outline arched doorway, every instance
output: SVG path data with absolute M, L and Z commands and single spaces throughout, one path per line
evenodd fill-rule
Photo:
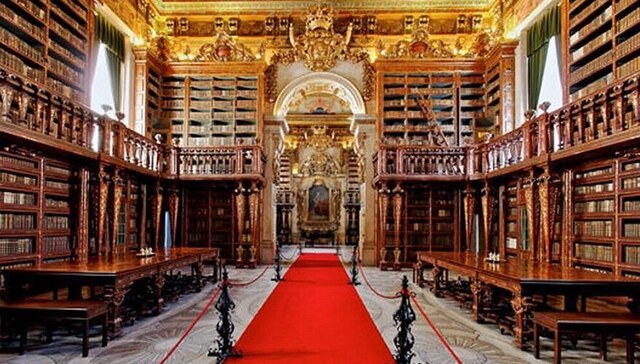
M 362 174 L 362 157 L 358 151 L 352 126 L 356 115 L 364 114 L 364 102 L 357 88 L 345 78 L 329 72 L 315 72 L 297 78 L 282 89 L 274 105 L 274 116 L 282 122 L 279 143 L 274 162 L 275 206 L 275 237 L 284 244 L 329 245 L 357 243 L 360 235 L 360 222 Z

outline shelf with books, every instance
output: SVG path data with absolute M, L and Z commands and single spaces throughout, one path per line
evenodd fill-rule
M 228 185 L 206 185 L 187 189 L 185 196 L 184 232 L 186 245 L 193 247 L 215 247 L 221 249 L 221 257 L 231 259 L 234 253 L 234 239 L 235 227 L 233 197 L 233 188 Z

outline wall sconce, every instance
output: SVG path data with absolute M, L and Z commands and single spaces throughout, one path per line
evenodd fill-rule
M 174 35 L 175 27 L 175 20 L 173 19 L 167 19 L 166 22 L 167 32 L 169 36 L 173 36 Z
M 360 34 L 362 30 L 362 18 L 358 17 L 353 17 L 352 16 L 351 21 L 353 27 L 353 31 L 358 34 Z
M 375 16 L 368 16 L 365 18 L 366 26 L 366 30 L 368 34 L 374 34 L 377 28 L 377 20 Z
M 228 26 L 229 34 L 232 35 L 237 35 L 237 34 L 239 27 L 239 18 L 229 18 L 228 21 Z
M 479 32 L 481 29 L 482 20 L 482 16 L 480 15 L 474 15 L 472 18 L 472 32 L 475 33 Z
M 460 33 L 464 33 L 466 30 L 466 22 L 467 18 L 466 15 L 462 14 L 460 14 L 459 16 L 458 14 L 457 25 L 457 32 Z
M 275 17 L 267 17 L 265 20 L 265 30 L 267 34 L 272 34 L 274 30 L 275 26 Z
M 182 32 L 187 32 L 189 29 L 189 20 L 186 18 L 180 18 L 178 23 L 179 25 L 179 31 Z
M 288 32 L 290 22 L 289 18 L 280 18 L 279 21 L 279 33 L 282 34 L 287 34 Z
M 413 16 L 409 15 L 404 17 L 404 29 L 405 33 L 409 34 L 412 33 L 414 25 L 414 20 Z
M 420 28 L 426 28 L 429 26 L 430 22 L 430 17 L 427 15 L 420 15 L 418 23 Z
M 220 32 L 224 31 L 224 22 L 223 18 L 219 17 L 218 17 L 214 19 L 214 28 L 216 32 Z

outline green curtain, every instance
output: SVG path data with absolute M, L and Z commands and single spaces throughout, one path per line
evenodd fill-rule
M 549 11 L 539 18 L 527 32 L 528 81 L 528 104 L 530 109 L 537 109 L 537 104 L 540 93 L 548 49 L 549 40 L 554 36 L 560 34 L 561 28 L 561 6 L 553 6 Z M 560 49 L 560 43 L 557 48 Z
M 105 44 L 107 58 L 107 62 L 110 74 L 111 84 L 114 102 L 114 107 L 115 111 L 121 111 L 121 77 L 120 79 L 122 65 L 125 57 L 125 36 L 119 31 L 102 16 L 96 13 L 95 22 L 95 33 L 94 33 L 96 48 L 101 44 Z

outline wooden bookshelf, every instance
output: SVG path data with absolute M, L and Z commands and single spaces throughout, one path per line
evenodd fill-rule
M 53 0 L 49 1 L 35 0 L 7 0 L 0 5 L 0 65 L 41 85 L 46 85 L 48 89 L 60 95 L 75 101 L 85 102 L 88 84 L 87 61 L 91 39 L 89 39 L 89 3 L 85 0 Z
M 240 67 L 238 71 L 247 71 L 247 73 L 235 73 L 225 69 L 225 73 L 219 73 L 213 68 L 208 68 L 203 65 L 195 65 L 187 71 L 188 67 L 170 68 L 162 77 L 161 86 L 160 117 L 152 132 L 167 132 L 163 129 L 168 128 L 168 138 L 182 146 L 190 146 L 194 147 L 245 145 L 256 144 L 260 138 L 262 99 L 259 89 L 263 81 L 254 67 Z
M 485 100 L 486 104 L 485 109 L 486 117 L 493 122 L 494 128 L 494 133 L 503 134 L 503 125 L 513 125 L 515 118 L 515 111 L 513 106 L 515 99 L 515 49 L 518 42 L 507 42 L 496 45 L 487 56 L 485 60 Z
M 163 140 L 167 140 L 167 136 L 169 129 L 167 122 L 161 118 L 161 109 L 160 105 L 161 93 L 161 63 L 150 53 L 144 49 L 134 49 L 135 61 L 135 76 L 134 85 L 135 103 L 134 108 L 135 122 L 136 126 L 140 125 L 147 134 L 148 137 L 154 137 L 157 133 L 161 136 Z
M 185 195 L 183 221 L 183 240 L 188 247 L 213 247 L 220 248 L 222 258 L 229 259 L 233 258 L 235 251 L 234 237 L 235 227 L 233 196 L 233 188 L 227 185 L 204 186 L 200 185 L 185 188 Z
M 502 211 L 504 231 L 505 249 L 507 255 L 516 256 L 520 256 L 520 252 L 523 247 L 523 224 L 524 222 L 521 215 L 523 207 L 520 195 L 519 182 L 513 183 L 514 182 L 508 184 L 504 187 L 503 198 L 503 207 Z
M 460 231 L 459 208 L 459 193 L 458 189 L 430 187 L 426 186 L 414 185 L 406 188 L 403 212 L 401 220 L 401 243 L 399 247 L 401 252 L 401 262 L 408 263 L 415 261 L 417 251 L 454 251 L 460 249 L 459 235 Z M 393 250 L 393 235 L 394 231 L 392 210 L 388 212 L 392 214 L 387 217 L 387 225 L 386 234 L 387 238 L 386 247 L 389 253 Z
M 567 68 L 569 101 L 571 102 L 596 92 L 616 80 L 622 79 L 636 72 L 640 67 L 638 56 L 640 55 L 640 37 L 637 32 L 640 28 L 640 11 L 633 0 L 606 0 L 590 1 L 568 0 L 569 9 L 567 31 L 568 57 Z
M 484 114 L 484 83 L 481 60 L 457 61 L 446 67 L 433 61 L 415 61 L 411 64 L 404 61 L 389 62 L 380 62 L 378 75 L 379 91 L 378 107 L 379 111 L 379 136 L 383 143 L 389 145 L 433 145 L 433 129 L 428 125 L 427 120 L 420 106 L 421 102 L 427 102 L 449 147 L 462 145 L 467 137 L 472 137 L 475 120 Z M 420 64 L 419 68 L 427 71 L 410 71 L 417 68 L 416 62 Z
M 31 157 L 8 152 L 0 152 L 0 266 L 28 263 L 72 257 L 76 241 L 75 225 L 77 212 L 75 204 L 76 198 L 77 171 L 71 165 L 43 157 Z

